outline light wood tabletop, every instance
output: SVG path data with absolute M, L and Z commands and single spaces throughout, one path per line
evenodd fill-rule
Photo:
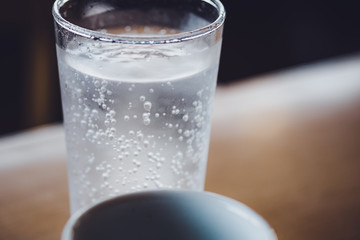
M 333 240 L 337 239 L 350 240 L 360 239 L 360 56 L 348 57 L 294 68 L 258 77 L 227 86 L 218 87 L 215 102 L 206 186 L 206 190 L 215 192 L 231 197 L 247 204 L 264 217 L 276 231 L 280 240 L 320 239 Z M 61 230 L 69 216 L 69 211 L 64 133 L 60 124 L 41 127 L 0 139 L 0 240 L 51 240 L 60 239 Z

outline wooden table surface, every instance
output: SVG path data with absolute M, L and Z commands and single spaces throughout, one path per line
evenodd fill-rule
M 248 205 L 264 216 L 277 233 L 280 240 L 321 240 L 351 240 L 360 239 L 360 55 L 344 58 L 295 68 L 255 78 L 225 87 L 219 87 L 215 102 L 206 186 L 207 190 L 219 193 L 236 199 Z M 64 138 L 62 126 L 57 125 L 43 127 L 0 139 L 0 240 L 59 240 L 61 231 L 69 215 Z

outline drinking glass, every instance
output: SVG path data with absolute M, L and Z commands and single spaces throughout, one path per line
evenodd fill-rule
M 260 240 L 277 240 L 276 235 L 273 230 L 261 216 L 243 204 L 232 199 L 213 193 L 189 191 L 163 191 L 134 193 L 113 198 L 79 211 L 70 218 L 63 231 L 62 240 L 116 240 L 120 239 L 133 240 L 147 239 L 166 240 Z
M 55 24 L 56 42 L 68 160 L 68 172 L 71 213 L 87 205 L 109 197 L 130 192 L 154 189 L 180 189 L 203 190 L 204 186 L 210 131 L 211 114 L 217 77 L 225 12 L 221 3 L 217 0 L 56 0 L 53 9 Z

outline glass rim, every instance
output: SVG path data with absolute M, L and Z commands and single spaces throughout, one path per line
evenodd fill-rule
M 218 11 L 218 17 L 212 22 L 201 28 L 198 28 L 191 31 L 187 31 L 179 33 L 162 35 L 156 36 L 149 36 L 118 34 L 105 33 L 98 31 L 88 29 L 77 25 L 69 21 L 62 17 L 59 11 L 60 7 L 70 0 L 56 0 L 53 5 L 52 12 L 54 19 L 60 26 L 69 31 L 75 34 L 83 37 L 97 41 L 117 43 L 132 44 L 150 45 L 155 44 L 162 44 L 175 43 L 187 41 L 196 39 L 209 34 L 215 31 L 222 26 L 225 20 L 225 15 L 226 15 L 224 7 L 220 0 L 202 0 L 202 1 L 214 6 Z

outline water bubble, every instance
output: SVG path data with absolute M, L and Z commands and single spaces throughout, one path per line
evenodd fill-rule
M 144 102 L 146 98 L 144 97 L 146 96 L 140 96 L 140 101 Z
M 140 141 L 142 141 L 144 136 L 143 135 L 141 132 L 137 132 L 137 139 Z
M 144 108 L 146 111 L 150 111 L 152 106 L 152 103 L 148 101 L 147 100 L 144 104 Z
M 114 125 L 116 124 L 116 120 L 115 119 L 111 119 L 111 124 Z
M 154 91 L 154 89 L 150 88 L 149 91 L 151 93 L 155 92 Z
M 82 128 L 85 128 L 87 124 L 88 123 L 84 120 L 80 120 L 82 121 L 80 123 Z
M 103 86 L 100 88 L 100 92 L 102 93 L 106 92 L 107 89 Z
M 190 117 L 186 114 L 185 114 L 182 119 L 183 119 L 183 121 L 187 122 L 189 118 Z
M 143 121 L 144 125 L 149 125 L 151 121 L 150 118 L 150 113 L 144 113 L 143 116 Z
M 144 125 L 146 125 L 146 126 L 150 124 L 151 122 L 152 121 L 148 118 L 143 120 Z
M 93 109 L 91 113 L 94 117 L 95 116 L 99 114 L 99 112 L 95 109 Z
M 108 179 L 109 175 L 109 173 L 108 172 L 104 172 L 102 175 L 103 179 L 106 180 Z
M 113 141 L 115 137 L 113 134 L 109 134 L 108 137 L 110 141 Z
M 114 117 L 116 114 L 117 113 L 113 110 L 112 109 L 109 113 L 111 117 Z
M 100 83 L 97 79 L 94 83 L 94 85 L 96 88 L 100 87 Z
M 189 130 L 185 130 L 184 132 L 184 136 L 187 137 L 191 136 L 190 135 L 190 131 Z
M 108 95 L 112 95 L 112 91 L 108 90 L 107 93 Z
M 155 113 L 155 117 L 158 118 L 159 118 L 160 114 L 159 113 Z
M 180 110 L 178 109 L 176 109 L 172 111 L 172 114 L 176 115 L 180 113 Z
M 125 115 L 124 118 L 125 121 L 129 121 L 130 117 L 127 115 Z
M 95 158 L 93 156 L 88 159 L 88 163 L 91 164 L 94 162 Z
M 143 113 L 142 117 L 144 118 L 142 119 L 145 119 L 150 117 L 150 113 Z
M 200 115 L 196 115 L 194 119 L 196 123 L 200 123 L 202 121 L 202 117 Z

